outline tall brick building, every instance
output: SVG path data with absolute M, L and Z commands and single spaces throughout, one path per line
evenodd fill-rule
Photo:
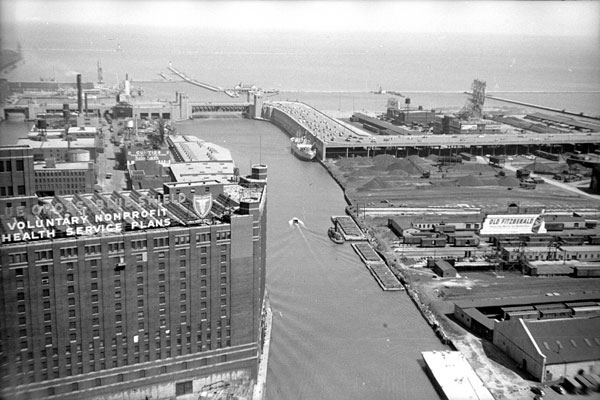
M 8 399 L 76 399 L 119 395 L 125 398 L 160 398 L 197 392 L 205 385 L 221 379 L 252 381 L 256 379 L 261 345 L 261 318 L 265 287 L 266 209 L 266 166 L 253 166 L 252 174 L 235 184 L 217 180 L 186 184 L 185 190 L 174 187 L 157 190 L 80 194 L 39 199 L 26 216 L 3 218 L 1 226 L 0 341 L 0 395 Z

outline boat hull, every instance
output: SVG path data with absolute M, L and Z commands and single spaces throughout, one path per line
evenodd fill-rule
M 316 157 L 316 153 L 308 153 L 298 149 L 296 147 L 292 146 L 291 151 L 297 158 L 303 161 L 312 161 Z
M 331 240 L 335 243 L 338 244 L 342 244 L 344 243 L 344 239 L 340 233 L 335 230 L 335 228 L 331 227 L 328 230 L 328 235 Z

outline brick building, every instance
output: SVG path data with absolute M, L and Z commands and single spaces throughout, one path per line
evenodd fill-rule
M 177 196 L 177 200 L 159 190 L 80 194 L 39 199 L 26 217 L 2 219 L 0 309 L 2 346 L 0 353 L 0 396 L 12 399 L 77 399 L 101 396 L 121 396 L 125 398 L 164 398 L 185 394 L 197 394 L 204 385 L 220 380 L 255 380 L 261 351 L 261 319 L 265 286 L 266 232 L 266 166 L 254 166 L 250 178 L 241 178 L 240 183 L 201 183 L 194 192 L 203 196 Z

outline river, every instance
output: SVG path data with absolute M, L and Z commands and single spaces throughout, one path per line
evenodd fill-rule
M 445 349 L 431 330 L 405 292 L 383 292 L 349 245 L 337 245 L 330 241 L 326 233 L 332 215 L 343 215 L 346 204 L 341 190 L 320 163 L 300 161 L 290 154 L 289 137 L 277 127 L 267 122 L 235 118 L 186 121 L 175 124 L 179 133 L 198 137 L 226 147 L 231 151 L 242 174 L 249 174 L 252 164 L 265 163 L 268 167 L 267 287 L 273 312 L 273 323 L 267 381 L 267 400 L 328 399 L 439 399 L 423 368 L 420 351 Z M 0 125 L 0 144 L 7 145 L 26 135 L 30 123 L 3 121 Z M 290 226 L 289 219 L 299 217 L 305 226 Z
M 332 215 L 344 214 L 345 202 L 342 192 L 321 164 L 298 161 L 290 152 L 288 137 L 278 128 L 267 122 L 236 119 L 179 122 L 176 129 L 183 134 L 192 134 L 230 149 L 242 174 L 249 173 L 251 164 L 261 162 L 268 165 L 268 205 L 267 286 L 273 311 L 273 328 L 267 382 L 267 400 L 304 399 L 435 399 L 439 397 L 422 368 L 420 351 L 445 348 L 435 336 L 405 292 L 383 292 L 348 244 L 338 245 L 331 242 L 326 233 Z M 304 223 L 304 227 L 290 226 L 289 219 L 298 216 Z

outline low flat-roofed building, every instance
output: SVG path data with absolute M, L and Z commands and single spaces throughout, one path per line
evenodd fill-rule
M 155 161 L 137 161 L 133 164 L 128 166 L 128 171 L 131 188 L 137 189 L 162 188 L 163 184 L 171 181 L 171 176 L 169 173 L 169 168 L 167 168 Z
M 35 181 L 35 190 L 38 196 L 44 196 L 67 195 L 81 193 L 91 193 L 94 187 L 96 176 L 93 163 L 89 162 L 73 162 L 55 163 L 51 161 L 43 163 L 38 162 L 34 164 Z
M 172 161 L 171 152 L 167 149 L 134 149 L 130 150 L 127 150 L 126 157 L 126 162 L 128 166 L 136 163 L 142 161 L 153 161 L 157 163 L 166 167 L 170 165 Z
M 455 277 L 457 276 L 457 272 L 455 268 L 448 262 L 444 260 L 436 260 L 432 268 L 432 271 L 436 273 L 438 276 L 443 277 Z
M 503 246 L 501 249 L 501 256 L 504 261 L 510 263 L 518 262 L 520 259 L 528 261 L 565 260 L 596 261 L 600 261 L 600 245 L 560 246 L 558 248 L 542 246 L 532 247 L 525 245 L 523 246 Z
M 70 150 L 85 150 L 89 151 L 91 160 L 96 160 L 97 148 L 97 138 L 80 138 L 68 141 L 61 138 L 47 138 L 47 140 L 34 140 L 21 138 L 17 142 L 17 146 L 29 146 L 32 150 L 35 160 L 40 161 L 50 158 L 54 158 L 58 162 L 67 161 L 69 160 L 68 155 Z
M 497 134 L 501 133 L 501 124 L 495 121 L 487 120 L 475 120 L 465 121 L 454 118 L 449 121 L 449 133 L 453 135 L 462 134 Z
M 434 230 L 438 225 L 454 226 L 455 231 L 476 231 L 481 228 L 483 219 L 482 214 L 469 214 L 465 215 L 424 215 L 413 218 L 411 223 L 412 227 L 423 230 Z
M 435 385 L 443 394 L 445 399 L 450 400 L 493 400 L 494 398 L 473 369 L 469 363 L 461 353 L 457 351 L 430 351 L 426 352 L 422 352 L 422 356 L 428 368 Z
M 389 218 L 388 221 L 388 226 L 398 237 L 402 237 L 408 235 L 412 235 L 416 233 L 420 232 L 420 230 L 412 227 L 411 221 L 405 218 Z
M 78 127 L 73 127 L 69 128 L 68 133 L 71 137 L 75 137 L 79 139 L 82 138 L 95 138 L 98 134 L 98 130 L 96 127 L 90 126 L 76 126 Z
M 175 163 L 170 165 L 172 180 L 176 182 L 193 182 L 216 178 L 221 179 L 230 180 L 234 177 L 235 167 L 234 162 L 192 162 L 188 163 Z
M 227 149 L 213 143 L 204 141 L 193 136 L 174 136 L 172 135 L 167 137 L 167 143 L 172 152 L 176 162 L 196 162 L 200 161 L 207 162 L 211 161 L 222 162 L 233 162 L 231 152 Z
M 596 318 L 576 319 L 531 320 L 519 319 L 495 323 L 493 338 L 493 343 L 507 354 L 536 379 L 542 382 L 553 380 L 562 376 L 575 375 L 580 370 L 599 369 L 600 365 L 600 319 Z
M 459 305 L 455 304 L 454 317 L 466 327 L 475 333 L 480 335 L 487 339 L 491 339 L 492 337 L 494 326 L 494 320 L 489 318 L 475 307 L 462 307 Z
M 533 276 L 565 276 L 573 274 L 573 266 L 571 263 L 567 264 L 561 261 L 527 261 L 524 266 L 524 273 Z

